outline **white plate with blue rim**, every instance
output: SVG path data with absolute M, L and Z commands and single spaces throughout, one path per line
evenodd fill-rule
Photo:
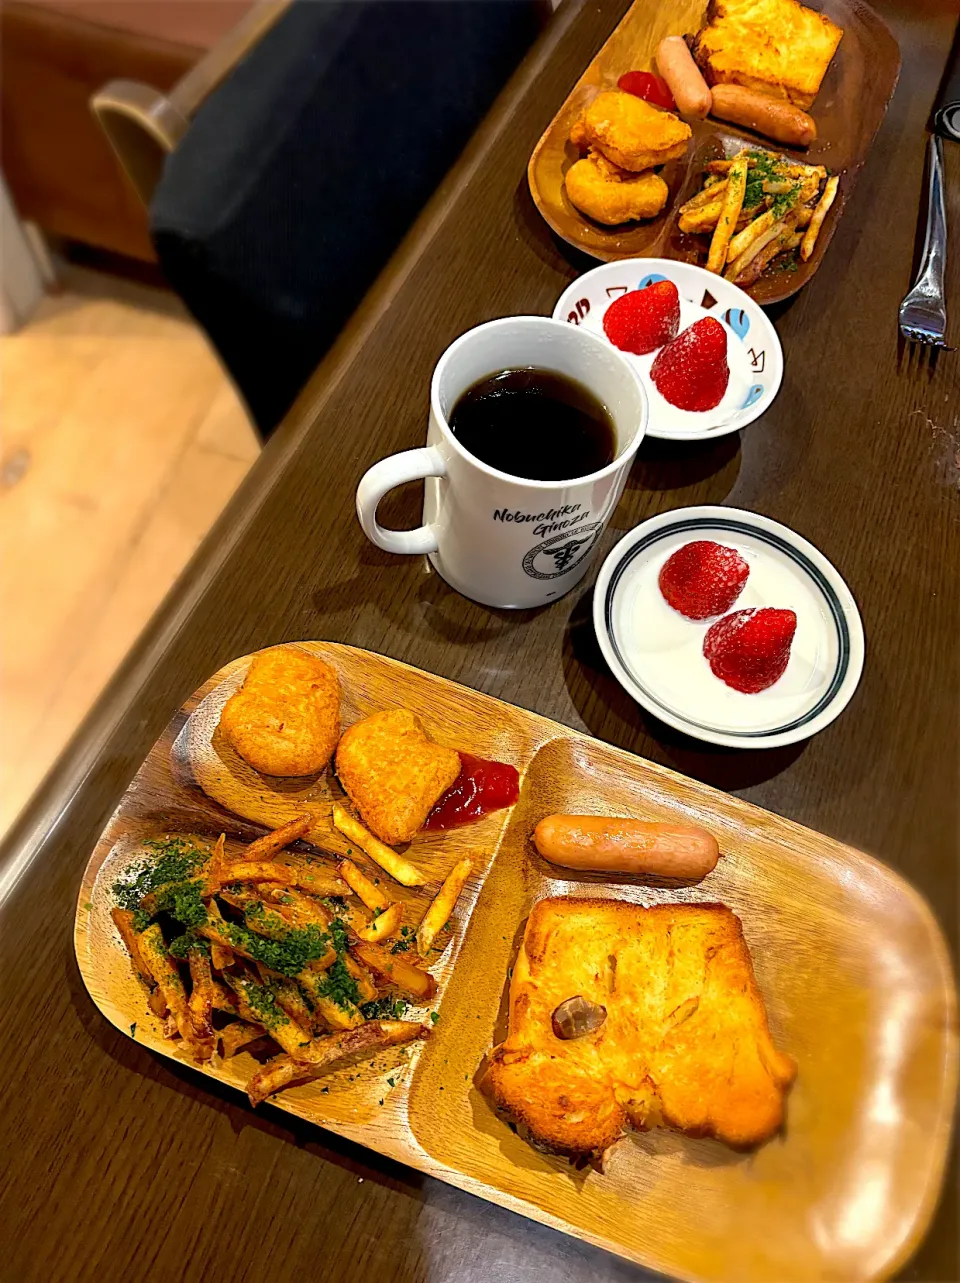
M 707 315 L 721 322 L 728 335 L 727 355 L 730 377 L 724 397 L 715 409 L 704 412 L 681 410 L 664 399 L 649 376 L 656 352 L 641 356 L 622 352 L 641 377 L 651 406 L 646 436 L 675 440 L 703 440 L 733 432 L 750 425 L 769 409 L 779 390 L 783 373 L 783 354 L 775 329 L 760 307 L 743 290 L 717 275 L 695 265 L 666 259 L 641 258 L 605 263 L 579 277 L 562 293 L 552 317 L 585 328 L 604 338 L 603 316 L 614 299 L 658 281 L 669 280 L 676 285 L 680 298 L 680 331 Z
M 617 543 L 602 565 L 594 593 L 594 624 L 601 650 L 616 679 L 639 704 L 667 724 L 698 739 L 723 746 L 741 748 L 778 748 L 810 737 L 831 723 L 850 702 L 863 671 L 865 647 L 861 618 L 851 592 L 831 563 L 810 543 L 785 526 L 759 514 L 719 505 L 674 509 L 643 522 Z M 745 694 L 730 687 L 713 674 L 703 652 L 704 636 L 717 617 L 693 622 L 671 608 L 660 591 L 658 579 L 663 564 L 680 547 L 697 540 L 710 540 L 736 550 L 747 562 L 751 571 L 731 611 L 762 607 L 791 608 L 797 615 L 797 626 L 787 667 L 778 682 L 756 694 Z

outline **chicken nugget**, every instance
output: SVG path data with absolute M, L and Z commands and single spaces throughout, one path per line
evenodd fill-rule
M 622 224 L 628 221 L 653 218 L 662 210 L 668 199 L 668 186 L 652 169 L 636 175 L 618 168 L 592 155 L 575 163 L 566 174 L 565 185 L 570 200 L 580 211 L 596 221 L 608 225 Z
M 293 647 L 275 647 L 255 654 L 241 689 L 224 704 L 219 728 L 236 750 L 254 769 L 271 776 L 306 776 L 321 770 L 331 759 L 340 734 L 340 690 L 336 672 L 321 660 Z
M 341 737 L 336 756 L 336 768 L 340 781 L 370 830 L 385 843 L 394 845 L 409 841 L 422 826 L 435 803 L 457 778 L 461 767 L 459 753 L 434 743 L 428 738 L 418 717 L 408 709 L 396 708 L 374 714 L 351 726 Z
M 610 160 L 622 168 L 634 172 L 641 172 L 683 156 L 692 133 L 690 127 L 673 114 L 656 108 L 634 95 L 619 91 L 607 91 L 599 94 L 589 105 L 571 130 L 570 139 L 577 146 L 589 145 L 598 149 Z

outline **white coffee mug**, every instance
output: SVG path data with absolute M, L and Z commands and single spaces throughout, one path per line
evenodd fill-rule
M 482 604 L 506 609 L 541 606 L 562 596 L 581 580 L 621 494 L 647 424 L 648 408 L 645 390 L 630 364 L 604 339 L 563 322 L 533 315 L 494 320 L 464 333 L 444 353 L 433 372 L 427 446 L 390 456 L 368 469 L 357 490 L 357 512 L 364 532 L 377 547 L 400 554 L 426 554 L 437 572 L 457 591 Z M 449 427 L 448 418 L 460 396 L 484 377 L 506 370 L 529 367 L 563 373 L 589 389 L 610 412 L 616 435 L 616 457 L 609 465 L 588 475 L 570 480 L 544 481 L 521 479 L 489 466 L 464 449 Z M 410 531 L 390 531 L 377 524 L 376 511 L 382 497 L 399 484 L 425 478 L 424 525 Z

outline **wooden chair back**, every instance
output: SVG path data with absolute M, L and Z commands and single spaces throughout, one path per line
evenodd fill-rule
M 148 206 L 161 173 L 165 157 L 174 150 L 184 135 L 195 112 L 285 12 L 293 0 L 259 0 L 245 17 L 166 94 L 140 82 L 114 79 L 91 97 L 91 107 L 122 167 L 144 205 Z

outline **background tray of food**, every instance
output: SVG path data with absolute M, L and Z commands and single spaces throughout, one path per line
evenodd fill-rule
M 515 764 L 523 774 L 517 806 L 452 832 L 418 835 L 404 853 L 438 880 L 468 851 L 475 867 L 431 971 L 437 981 L 432 1036 L 277 1094 L 273 1104 L 439 1178 L 649 1267 L 683 1278 L 756 1280 L 886 1276 L 914 1249 L 933 1211 L 946 1156 L 956 1077 L 955 997 L 946 946 L 927 907 L 908 885 L 884 866 L 849 847 L 533 714 L 391 660 L 339 644 L 299 643 L 336 669 L 343 689 L 343 723 L 398 704 L 416 712 L 437 742 Z M 604 1174 L 534 1150 L 499 1117 L 478 1085 L 491 1048 L 505 1036 L 508 981 L 531 905 L 547 896 L 610 896 L 643 904 L 724 902 L 740 917 L 776 1045 L 799 1062 L 784 1135 L 749 1154 L 663 1130 L 627 1135 L 610 1153 Z M 189 832 L 238 844 L 289 817 L 285 807 L 312 806 L 318 827 L 340 793 L 336 781 L 324 775 L 291 803 L 279 789 L 240 789 L 244 774 L 217 739 L 218 713 L 249 667 L 249 656 L 216 673 L 181 709 L 134 779 L 91 856 L 79 895 L 75 939 L 81 974 L 95 1003 L 117 1028 L 162 1055 L 183 1061 L 149 1012 L 111 919 L 112 887 L 143 841 L 164 832 Z M 544 862 L 529 841 L 535 824 L 552 812 L 610 814 L 703 825 L 718 837 L 723 859 L 699 885 L 673 887 L 564 871 Z M 199 1069 L 243 1091 L 260 1066 L 243 1052 Z M 197 777 L 228 800 L 221 806 L 198 786 Z
M 705 264 L 710 237 L 682 233 L 678 228 L 679 207 L 700 191 L 706 163 L 731 157 L 746 146 L 772 150 L 788 159 L 821 166 L 840 176 L 838 192 L 821 230 L 811 257 L 805 262 L 793 255 L 775 260 L 756 282 L 744 286 L 757 301 L 765 305 L 787 298 L 806 283 L 818 269 L 882 121 L 899 76 L 900 58 L 897 43 L 881 20 L 861 0 L 817 0 L 813 6 L 844 30 L 810 113 L 817 123 L 818 137 L 809 150 L 793 151 L 767 139 L 712 118 L 688 121 L 693 132 L 685 156 L 667 163 L 660 172 L 670 191 L 665 207 L 654 219 L 606 227 L 576 210 L 563 186 L 566 172 L 580 158 L 580 149 L 570 142 L 570 132 L 586 106 L 602 91 L 616 89 L 619 78 L 629 70 L 654 71 L 656 47 L 666 36 L 698 33 L 709 17 L 703 0 L 680 0 L 675 4 L 652 5 L 636 0 L 574 87 L 540 139 L 528 165 L 529 186 L 537 208 L 554 231 L 571 245 L 603 261 L 634 257 L 660 257 Z

